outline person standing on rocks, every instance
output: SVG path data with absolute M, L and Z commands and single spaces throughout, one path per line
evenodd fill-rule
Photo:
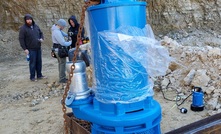
M 29 62 L 30 80 L 33 81 L 37 81 L 37 80 L 38 79 L 42 79 L 47 77 L 45 76 L 43 76 L 42 73 L 42 56 L 41 43 L 43 42 L 44 38 L 43 33 L 40 29 L 38 25 L 36 25 L 34 21 L 32 16 L 30 14 L 26 14 L 24 17 L 24 21 L 25 23 L 24 25 L 20 27 L 19 34 L 19 39 L 20 45 L 28 57 Z M 36 74 L 37 72 L 37 79 L 36 79 Z
M 65 32 L 61 31 L 66 27 L 66 21 L 63 19 L 59 19 L 56 24 L 53 25 L 51 29 L 52 35 L 53 48 L 55 51 L 56 56 L 58 61 L 59 80 L 60 83 L 66 83 L 67 81 L 65 72 L 66 70 L 66 57 L 60 58 L 62 57 L 59 57 L 58 53 L 58 49 L 62 47 L 63 46 L 67 47 L 71 45 L 72 41 L 70 40 L 71 41 L 66 41 L 64 37 L 68 37 L 68 36 Z

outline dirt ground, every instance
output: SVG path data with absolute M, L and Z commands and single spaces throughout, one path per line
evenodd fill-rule
M 64 92 L 63 86 L 58 84 L 58 71 L 57 60 L 50 56 L 50 48 L 46 42 L 42 47 L 43 51 L 43 69 L 42 73 L 48 77 L 47 79 L 38 80 L 37 82 L 31 82 L 29 79 L 29 74 L 28 63 L 25 56 L 18 43 L 17 39 L 17 35 L 15 35 L 16 38 L 10 37 L 11 33 L 10 31 L 0 34 L 0 79 L 0 125 L 0 134 L 63 134 L 63 117 L 62 106 L 60 101 Z M 161 132 L 165 133 L 202 119 L 208 117 L 208 110 L 205 109 L 200 112 L 195 112 L 190 110 L 190 106 L 192 102 L 192 97 L 190 96 L 179 108 L 185 107 L 188 111 L 186 114 L 181 113 L 174 101 L 169 101 L 163 97 L 170 99 L 175 99 L 176 93 L 175 91 L 166 91 L 164 94 L 160 91 L 154 89 L 154 99 L 158 101 L 162 108 Z M 196 35 L 200 35 L 202 32 L 199 34 L 193 34 L 193 36 L 189 35 L 186 39 L 182 37 L 177 38 L 185 45 L 194 44 L 189 42 L 197 39 L 197 43 L 203 43 L 203 39 L 197 37 Z M 173 34 L 174 38 L 178 35 L 184 35 L 182 34 Z M 69 107 L 67 112 L 72 112 Z M 220 40 L 216 42 L 219 45 Z M 16 48 L 16 52 L 12 50 Z M 202 44 L 198 44 L 199 47 Z
M 0 125 L 0 133 L 3 134 L 59 134 L 63 133 L 63 116 L 62 107 L 60 103 L 64 89 L 60 86 L 56 87 L 50 86 L 58 80 L 57 61 L 56 59 L 51 58 L 47 51 L 43 51 L 43 75 L 48 76 L 48 79 L 40 80 L 36 82 L 32 82 L 29 80 L 28 63 L 25 59 L 25 57 L 13 62 L 0 62 L 0 87 L 1 91 L 0 96 L 0 118 L 1 116 Z M 164 133 L 201 119 L 206 117 L 206 110 L 199 112 L 194 112 L 190 110 L 191 98 L 182 105 L 182 107 L 188 108 L 188 112 L 185 114 L 180 113 L 179 109 L 177 109 L 174 102 L 165 100 L 162 93 L 155 91 L 155 95 L 154 97 L 160 104 L 162 108 L 162 114 L 161 129 L 162 133 Z M 175 93 L 171 92 L 166 92 L 165 96 L 169 98 L 174 97 Z M 72 112 L 69 108 L 67 112 Z

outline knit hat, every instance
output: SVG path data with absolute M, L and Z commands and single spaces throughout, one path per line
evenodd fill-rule
M 31 19 L 32 21 L 32 17 L 28 16 L 24 18 L 26 19 L 24 20 L 27 20 Z
M 57 25 L 61 26 L 62 27 L 66 27 L 66 21 L 64 19 L 60 19 L 57 21 Z
M 33 19 L 33 17 L 29 14 L 25 14 L 24 19 L 24 20 Z

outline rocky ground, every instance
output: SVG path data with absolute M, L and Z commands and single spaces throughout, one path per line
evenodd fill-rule
M 167 132 L 199 120 L 218 113 L 221 111 L 221 103 L 220 101 L 221 87 L 220 83 L 221 79 L 221 48 L 221 34 L 214 31 L 198 31 L 196 30 L 192 32 L 179 31 L 175 33 L 170 33 L 166 35 L 158 35 L 157 39 L 162 41 L 162 45 L 168 48 L 171 56 L 175 61 L 171 63 L 166 76 L 160 77 L 155 79 L 154 95 L 154 99 L 158 101 L 162 108 L 162 114 L 161 129 L 162 133 Z M 18 45 L 16 33 L 8 31 L 0 34 L 0 91 L 0 118 L 0 133 L 10 134 L 14 133 L 21 134 L 56 134 L 63 133 L 63 117 L 62 108 L 60 101 L 64 92 L 64 86 L 57 84 L 58 77 L 57 64 L 57 60 L 50 57 L 50 48 L 48 44 L 43 44 L 43 74 L 49 77 L 46 79 L 40 80 L 36 82 L 31 82 L 29 79 L 28 63 L 23 52 Z M 183 99 L 177 103 L 180 103 L 191 94 L 192 86 L 201 86 L 205 94 L 205 109 L 201 112 L 195 112 L 190 110 L 190 106 L 192 102 L 192 98 L 190 97 L 180 106 L 177 108 L 175 98 L 179 95 Z M 185 114 L 180 113 L 179 107 L 187 107 L 188 112 Z M 68 113 L 72 110 L 68 109 Z

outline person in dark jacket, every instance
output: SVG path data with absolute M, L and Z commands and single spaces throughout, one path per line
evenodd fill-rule
M 71 47 L 71 48 L 75 48 L 75 43 L 77 42 L 77 38 L 78 30 L 80 26 L 80 25 L 77 20 L 75 16 L 72 15 L 68 20 L 68 22 L 70 26 L 70 28 L 68 30 L 68 36 L 71 37 L 72 42 Z M 84 28 L 82 30 L 81 37 L 84 38 L 85 31 Z
M 44 39 L 43 34 L 38 25 L 36 25 L 34 21 L 32 16 L 29 14 L 27 14 L 24 16 L 24 20 L 25 24 L 24 25 L 20 27 L 19 34 L 19 39 L 20 45 L 24 51 L 27 56 L 28 54 L 30 58 L 29 62 L 30 80 L 33 81 L 37 81 L 37 79 L 41 79 L 46 78 L 46 77 L 42 75 L 42 56 L 41 43 L 42 43 Z
M 69 61 L 73 61 L 72 60 L 74 56 L 74 51 L 76 50 L 75 46 L 76 47 L 75 45 L 77 41 L 77 34 L 79 33 L 79 29 L 80 25 L 77 20 L 75 16 L 73 14 L 68 20 L 68 22 L 70 26 L 68 30 L 68 36 L 71 37 L 72 42 L 71 47 L 71 49 L 69 51 Z M 85 49 L 84 51 L 78 50 L 81 51 L 77 54 L 79 54 L 77 58 L 77 59 L 84 60 L 86 64 L 86 66 L 89 66 L 89 60 L 87 56 L 87 52 Z M 83 39 L 86 37 L 84 36 L 85 32 L 84 28 L 82 28 L 81 37 L 81 39 Z

